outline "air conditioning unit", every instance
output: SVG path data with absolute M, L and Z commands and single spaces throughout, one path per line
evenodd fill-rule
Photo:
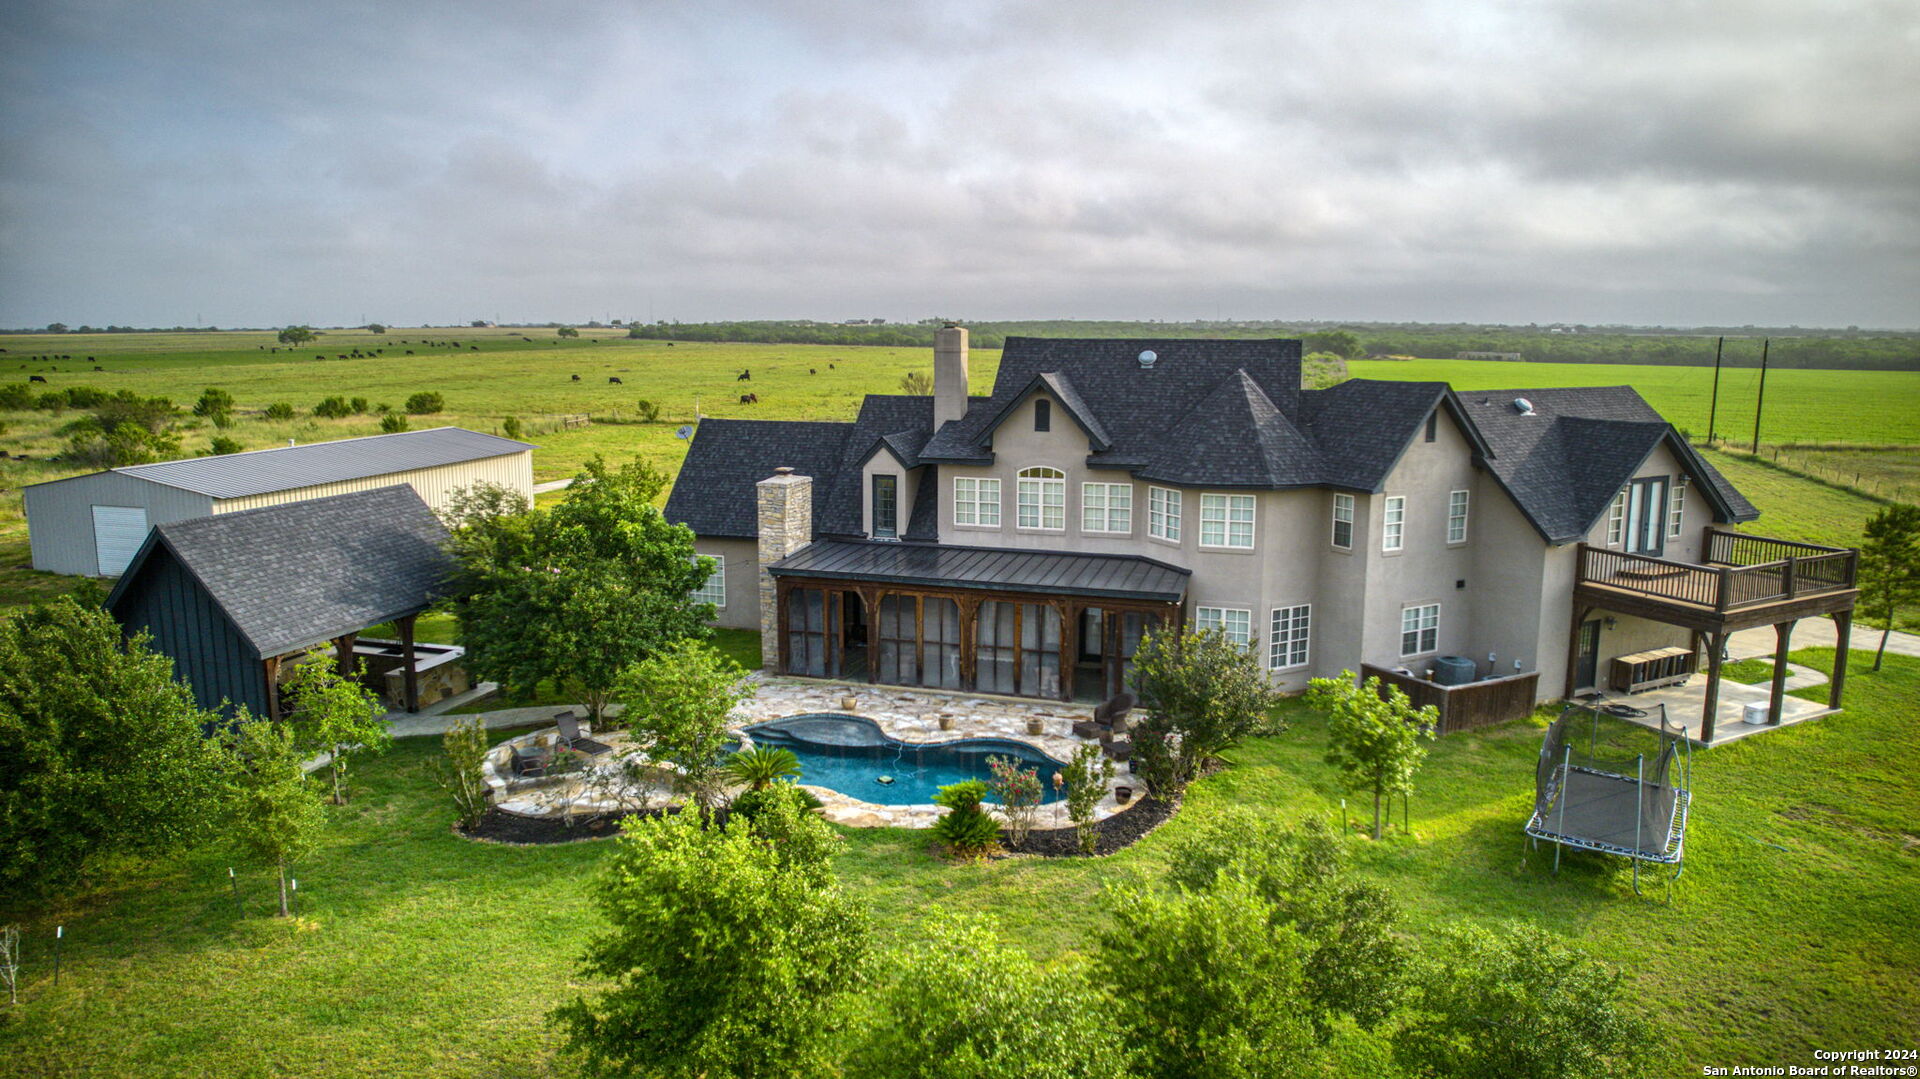
M 1433 681 L 1437 684 L 1447 686 L 1465 685 L 1477 680 L 1477 668 L 1475 662 L 1469 658 L 1458 656 L 1439 656 L 1434 661 L 1434 672 Z

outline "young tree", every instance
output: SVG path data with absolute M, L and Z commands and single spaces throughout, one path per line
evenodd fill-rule
M 294 712 L 293 719 L 301 747 L 329 753 L 333 804 L 346 804 L 349 794 L 345 781 L 350 756 L 382 752 L 391 742 L 391 735 L 383 719 L 384 711 L 377 698 L 351 677 L 339 674 L 332 657 L 323 649 L 310 650 L 286 679 L 286 689 Z
M 914 946 L 888 964 L 897 974 L 881 994 L 875 1023 L 848 1068 L 849 1074 L 870 1079 L 1122 1079 L 1128 1074 L 1127 1055 L 1111 1001 L 1090 985 L 1080 966 L 1039 966 L 1023 952 L 1005 944 L 990 921 L 935 914 L 927 942 Z
M 1906 504 L 1889 505 L 1867 521 L 1858 567 L 1862 614 L 1885 622 L 1882 637 L 1875 656 L 1874 670 L 1880 671 L 1887 643 L 1900 610 L 1920 600 L 1920 507 Z M 1839 642 L 1839 647 L 1847 647 L 1848 642 Z
M 1389 895 L 1378 886 L 1348 877 L 1343 839 L 1316 816 L 1289 827 L 1262 814 L 1241 810 L 1222 815 L 1173 851 L 1168 880 L 1189 892 L 1208 891 L 1229 880 L 1243 882 L 1270 906 L 1272 922 L 1292 927 L 1299 935 L 1306 997 L 1316 1037 L 1325 1044 L 1339 1015 L 1351 1016 L 1361 1027 L 1375 1027 L 1392 1015 L 1400 997 L 1409 956 L 1396 935 L 1398 912 Z
M 933 390 L 933 380 L 928 373 L 916 370 L 903 375 L 900 381 L 901 392 L 906 395 L 913 396 L 925 396 L 931 394 Z
M 166 853 L 205 836 L 220 812 L 226 758 L 202 730 L 220 718 L 196 707 L 189 691 L 173 679 L 172 660 L 149 651 L 144 633 L 129 640 L 106 611 L 64 597 L 27 608 L 0 624 L 0 758 L 12 763 L 0 770 L 0 891 L 54 892 L 76 882 L 101 855 Z
M 755 690 L 738 664 L 703 643 L 684 639 L 632 665 L 617 681 L 615 693 L 627 705 L 623 717 L 634 744 L 652 760 L 676 767 L 676 788 L 703 808 L 711 807 L 719 788 L 720 756 L 727 739 L 727 718 L 737 704 L 752 697 Z
M 1147 740 L 1158 740 L 1166 749 L 1172 767 L 1155 794 L 1174 794 L 1196 778 L 1205 761 L 1236 746 L 1246 736 L 1265 730 L 1274 734 L 1285 728 L 1268 715 L 1279 699 L 1253 653 L 1218 631 L 1186 632 L 1148 632 L 1134 655 L 1134 676 L 1142 704 L 1156 722 L 1148 723 Z
M 1111 785 L 1115 771 L 1114 762 L 1096 745 L 1086 744 L 1079 747 L 1063 772 L 1066 778 L 1068 814 L 1074 824 L 1082 853 L 1090 856 L 1097 852 L 1098 833 L 1095 827 L 1094 812 Z
M 1395 1058 L 1413 1074 L 1454 1079 L 1523 1079 L 1539 1076 L 1585 1078 L 1639 1073 L 1652 1030 L 1625 1007 L 1626 987 L 1623 975 L 1560 943 L 1540 928 L 1515 922 L 1497 934 L 1473 925 L 1449 928 L 1417 977 L 1417 1005 L 1394 1037 Z
M 1374 807 L 1373 839 L 1382 838 L 1382 797 L 1411 794 L 1414 775 L 1428 753 L 1421 740 L 1433 740 L 1439 712 L 1431 706 L 1414 710 L 1408 697 L 1396 687 L 1387 687 L 1387 696 L 1382 698 L 1379 678 L 1370 678 L 1358 686 L 1353 671 L 1345 671 L 1337 678 L 1311 679 L 1307 701 L 1328 714 L 1330 743 L 1324 760 L 1341 769 L 1347 790 L 1358 792 L 1372 791 Z
M 1044 794 L 1036 767 L 1022 767 L 1016 759 L 990 755 L 987 760 L 991 778 L 988 782 L 990 792 L 1000 800 L 999 810 L 1006 822 L 1013 846 L 1017 848 L 1023 844 L 1035 823 Z
M 710 824 L 694 813 L 627 819 L 609 865 L 593 889 L 594 904 L 611 925 L 588 945 L 580 973 L 613 983 L 589 999 L 578 997 L 553 1012 L 568 1034 L 567 1047 L 592 1075 L 644 1075 L 691 1079 L 701 1076 L 801 1077 L 827 1073 L 833 1044 L 846 1024 L 845 1003 L 863 981 L 870 932 L 865 917 L 834 879 L 830 860 L 838 839 L 830 827 L 781 797 L 768 807 L 786 841 L 771 841 L 759 823 Z
M 613 471 L 597 456 L 572 483 L 563 502 L 549 510 L 511 511 L 512 501 L 481 491 L 458 506 L 450 549 L 458 565 L 450 592 L 470 670 L 477 677 L 499 682 L 511 692 L 527 693 L 548 679 L 580 697 L 598 723 L 616 680 L 627 667 L 676 639 L 706 637 L 713 607 L 689 598 L 711 573 L 712 561 L 695 557 L 691 530 L 667 522 L 654 502 L 667 481 L 661 473 L 638 460 Z
M 460 824 L 469 830 L 479 825 L 487 810 L 489 789 L 484 779 L 483 768 L 489 745 L 483 720 L 478 715 L 454 721 L 442 737 L 445 755 L 439 763 L 439 781 L 453 798 Z
M 1141 1074 L 1170 1079 L 1244 1079 L 1317 1074 L 1319 1059 L 1308 1019 L 1298 937 L 1292 928 L 1274 922 L 1270 907 L 1245 882 L 1229 879 L 1206 891 L 1165 897 L 1139 890 L 1115 890 L 1106 901 L 1111 925 L 1100 932 L 1095 979 L 1113 994 L 1127 1043 L 1137 1049 Z
M 326 814 L 318 788 L 302 770 L 304 752 L 287 726 L 251 717 L 242 709 L 227 736 L 237 763 L 232 772 L 232 804 L 230 820 L 233 840 L 250 862 L 274 868 L 279 876 L 279 916 L 288 916 L 287 868 L 316 845 Z

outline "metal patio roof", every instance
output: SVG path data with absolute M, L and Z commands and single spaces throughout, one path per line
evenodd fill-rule
M 965 546 L 829 540 L 816 542 L 767 568 L 772 575 L 885 582 L 921 586 L 1073 595 L 1174 603 L 1185 598 L 1190 571 L 1143 557 Z

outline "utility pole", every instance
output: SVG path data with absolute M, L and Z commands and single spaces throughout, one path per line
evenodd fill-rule
M 1716 352 L 1710 409 L 1708 444 L 1712 444 L 1715 437 L 1715 425 L 1717 417 L 1717 398 L 1721 372 L 1722 353 L 1724 344 L 1724 336 L 1717 337 Z
M 1763 344 L 1763 352 L 1760 370 L 1759 387 L 1756 402 L 1756 409 L 1753 440 L 1753 452 L 1758 455 L 1760 447 L 1761 417 L 1763 404 L 1770 343 L 1770 339 L 1764 339 Z

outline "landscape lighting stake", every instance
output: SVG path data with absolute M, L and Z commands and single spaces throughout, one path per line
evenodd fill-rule
M 229 872 L 230 886 L 236 907 L 236 912 L 237 916 L 244 917 L 244 912 L 237 886 L 237 878 L 233 867 L 229 867 Z
M 1717 417 L 1717 398 L 1721 372 L 1721 364 L 1724 336 L 1716 338 L 1716 355 L 1710 407 L 1708 445 L 1712 444 L 1715 434 L 1715 424 Z
M 1753 441 L 1753 453 L 1757 456 L 1760 447 L 1761 413 L 1763 404 L 1768 361 L 1768 353 L 1770 346 L 1770 339 L 1763 339 L 1763 351 L 1760 369 L 1758 395 L 1757 393 Z
M 291 878 L 290 882 L 291 884 L 289 900 L 290 915 L 297 918 L 298 895 L 297 897 L 298 885 L 297 878 Z
M 57 988 L 59 984 L 60 972 L 61 949 L 64 930 L 64 925 L 56 926 L 56 940 L 53 957 L 53 984 Z

